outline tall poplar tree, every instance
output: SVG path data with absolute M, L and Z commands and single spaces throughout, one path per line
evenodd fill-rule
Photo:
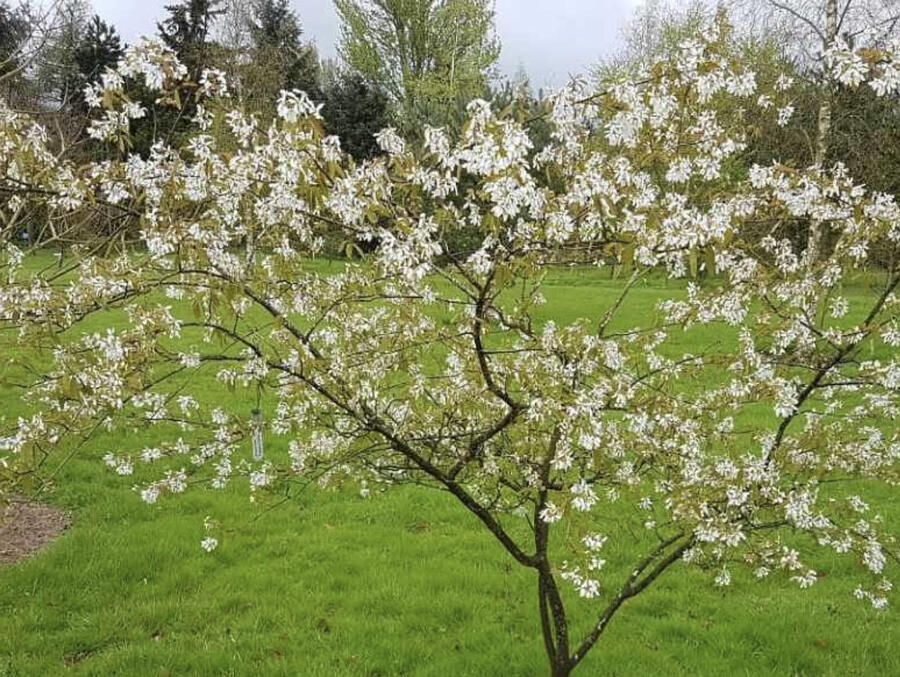
M 493 0 L 335 0 L 335 5 L 342 22 L 341 53 L 347 64 L 366 79 L 384 89 L 392 99 L 400 125 L 406 133 L 426 123 L 452 126 L 460 105 L 484 93 L 500 51 L 499 42 L 495 34 Z

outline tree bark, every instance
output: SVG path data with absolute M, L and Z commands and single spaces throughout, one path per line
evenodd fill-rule
M 567 677 L 573 668 L 569 653 L 569 645 L 566 612 L 559 591 L 548 564 L 545 559 L 538 567 L 538 582 L 542 627 L 546 647 L 550 664 L 552 677 Z
M 567 617 L 565 607 L 549 562 L 549 524 L 541 518 L 541 512 L 547 504 L 550 463 L 561 435 L 558 426 L 552 434 L 546 456 L 541 465 L 540 476 L 542 486 L 534 510 L 535 568 L 538 574 L 538 596 L 542 630 L 546 650 L 550 665 L 552 677 L 567 677 L 575 666 L 570 656 Z
M 818 113 L 818 124 L 815 156 L 814 161 L 817 166 L 821 167 L 825 160 L 828 151 L 832 120 L 832 85 L 830 77 L 826 70 L 824 77 L 824 90 Z M 823 50 L 827 50 L 832 47 L 837 37 L 838 23 L 838 11 L 837 0 L 826 0 L 826 24 L 823 39 Z
M 828 152 L 832 123 L 832 109 L 833 87 L 830 75 L 826 70 L 824 74 L 823 88 L 818 113 L 818 122 L 814 163 L 817 168 L 821 170 L 824 165 Z M 838 7 L 837 0 L 826 0 L 826 24 L 823 39 L 823 50 L 827 50 L 832 47 L 837 37 L 838 23 Z M 817 220 L 811 220 L 807 252 L 808 263 L 811 267 L 818 258 L 821 247 L 823 224 Z

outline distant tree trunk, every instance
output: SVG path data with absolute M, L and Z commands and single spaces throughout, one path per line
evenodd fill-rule
M 814 162 L 820 170 L 824 165 L 828 151 L 832 122 L 832 111 L 833 85 L 829 74 L 826 69 L 824 78 L 818 114 L 818 124 Z M 826 25 L 823 40 L 823 51 L 831 48 L 837 38 L 838 22 L 838 11 L 837 0 L 825 0 Z M 821 245 L 823 224 L 817 220 L 813 220 L 810 225 L 807 255 L 810 266 L 816 261 L 820 252 Z
M 826 71 L 824 90 L 819 109 L 815 164 L 820 167 L 824 162 L 828 149 L 832 120 L 832 93 L 831 79 Z M 838 9 L 836 0 L 826 0 L 826 24 L 823 45 L 823 50 L 828 50 L 833 44 L 837 36 Z

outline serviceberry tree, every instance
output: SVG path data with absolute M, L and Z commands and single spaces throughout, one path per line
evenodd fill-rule
M 110 451 L 105 462 L 125 476 L 143 463 L 160 468 L 156 479 L 137 488 L 148 503 L 203 485 L 218 489 L 244 479 L 254 498 L 296 480 L 359 483 L 364 493 L 410 482 L 448 492 L 492 534 L 516 563 L 534 572 L 541 629 L 552 675 L 567 675 L 582 661 L 625 605 L 676 566 L 703 567 L 721 587 L 742 567 L 761 579 L 783 575 L 805 589 L 817 582 L 816 551 L 840 553 L 859 562 L 858 597 L 885 607 L 897 548 L 889 527 L 868 505 L 865 491 L 896 482 L 900 437 L 889 423 L 900 413 L 900 268 L 880 270 L 874 295 L 850 305 L 841 286 L 865 267 L 873 244 L 900 245 L 900 211 L 893 196 L 866 191 L 841 167 L 741 166 L 747 118 L 790 118 L 790 78 L 758 81 L 729 48 L 728 25 L 720 20 L 682 43 L 675 59 L 650 65 L 637 76 L 589 87 L 577 81 L 545 103 L 549 141 L 534 153 L 528 124 L 498 114 L 476 99 L 457 142 L 439 129 L 423 128 L 421 147 L 412 148 L 390 128 L 376 135 L 382 155 L 358 162 L 344 154 L 336 137 L 323 135 L 319 109 L 303 92 L 282 92 L 273 124 L 261 130 L 253 116 L 231 108 L 222 74 L 208 70 L 200 77 L 193 135 L 180 150 L 158 141 L 146 157 L 73 165 L 48 152 L 45 131 L 22 116 L 3 110 L 0 126 L 3 238 L 0 319 L 17 344 L 46 348 L 53 365 L 32 376 L 25 398 L 33 410 L 0 430 L 0 460 L 11 483 L 58 448 L 78 444 L 98 429 L 170 431 L 169 443 Z M 127 94 L 126 82 L 137 77 L 164 101 L 187 74 L 172 52 L 154 42 L 138 43 L 85 97 L 99 111 L 90 134 L 117 146 L 143 111 Z M 118 215 L 107 238 L 85 244 L 64 269 L 36 270 L 15 240 L 17 213 L 36 199 L 52 213 L 99 212 Z M 540 319 L 543 278 L 554 265 L 612 263 L 631 270 L 618 298 L 599 314 L 564 325 Z M 715 273 L 629 327 L 623 320 L 637 282 L 653 270 L 684 278 L 698 259 Z M 899 90 L 894 52 L 861 53 L 837 48 L 827 56 L 840 81 L 887 94 Z M 270 399 L 268 419 L 205 402 L 193 389 L 201 375 L 212 373 L 223 388 L 260 392 Z M 370 244 L 366 258 L 326 272 L 308 265 L 332 234 Z M 826 222 L 834 235 L 813 257 L 784 236 L 794 223 Z M 646 552 L 623 571 L 606 563 L 635 547 L 610 533 L 610 516 L 637 532 Z M 697 324 L 717 327 L 720 340 L 686 355 L 681 336 Z M 478 228 L 482 242 L 471 252 L 448 254 L 443 242 L 461 228 Z M 79 332 L 82 320 L 122 309 L 127 320 L 96 333 Z M 598 605 L 590 627 L 575 627 L 568 612 L 573 603 Z M 250 453 L 263 431 L 269 441 L 263 460 Z

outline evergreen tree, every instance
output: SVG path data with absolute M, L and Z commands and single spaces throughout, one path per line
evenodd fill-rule
M 134 147 L 139 153 L 146 154 L 155 141 L 162 139 L 175 146 L 179 146 L 192 132 L 192 116 L 196 108 L 195 87 L 205 69 L 213 67 L 216 55 L 210 36 L 215 19 L 225 11 L 221 7 L 222 0 L 181 0 L 178 4 L 166 5 L 167 18 L 157 24 L 160 37 L 166 46 L 172 49 L 187 69 L 188 79 L 179 90 L 181 110 L 155 105 L 156 94 L 138 86 L 132 94 L 133 98 L 142 102 L 149 112 L 148 117 L 133 122 Z
M 326 88 L 324 114 L 326 131 L 339 137 L 343 148 L 358 160 L 369 158 L 379 153 L 379 148 L 373 136 L 389 124 L 388 98 L 385 93 L 369 83 L 358 73 L 340 72 Z
M 259 94 L 272 96 L 282 89 L 299 89 L 305 91 L 314 99 L 321 98 L 320 71 L 317 53 L 314 46 L 304 42 L 301 22 L 286 0 L 257 0 L 253 6 L 249 28 L 254 52 L 252 60 L 256 71 L 267 71 L 256 73 L 255 81 L 258 89 L 264 88 L 270 90 Z
M 254 4 L 250 31 L 256 46 L 263 46 L 282 47 L 290 50 L 300 43 L 302 32 L 298 17 L 285 0 L 257 0 Z
M 3 86 L 2 90 L 8 98 L 14 87 L 19 74 L 20 63 L 19 52 L 28 34 L 27 21 L 20 10 L 12 8 L 7 1 L 3 0 L 0 3 L 0 82 Z
M 183 0 L 178 4 L 164 6 L 169 17 L 157 24 L 160 36 L 165 44 L 175 52 L 188 69 L 188 73 L 194 81 L 198 80 L 203 69 L 209 66 L 211 48 L 209 37 L 214 19 L 222 13 L 221 0 Z
M 106 23 L 99 16 L 94 15 L 86 28 L 82 39 L 75 52 L 74 56 L 80 82 L 74 100 L 79 107 L 84 110 L 83 87 L 97 80 L 106 68 L 114 66 L 124 52 L 121 40 L 114 26 Z

